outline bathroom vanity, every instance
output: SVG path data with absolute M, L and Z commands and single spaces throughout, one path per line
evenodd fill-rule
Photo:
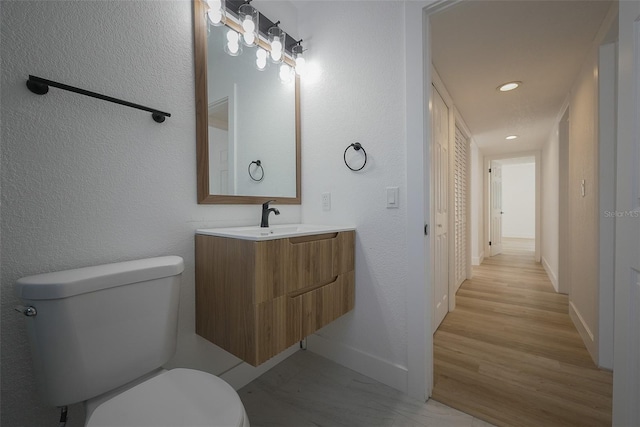
M 195 238 L 196 286 L 196 333 L 254 366 L 259 365 L 354 308 L 355 295 L 355 231 L 353 227 L 318 226 L 298 224 L 277 226 L 267 228 L 245 227 L 197 230 Z

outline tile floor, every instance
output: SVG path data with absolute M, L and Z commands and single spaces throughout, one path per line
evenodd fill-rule
M 360 427 L 486 427 L 492 425 L 432 400 L 425 403 L 415 400 L 396 390 L 308 351 L 299 351 L 238 391 L 247 412 L 252 427 Z

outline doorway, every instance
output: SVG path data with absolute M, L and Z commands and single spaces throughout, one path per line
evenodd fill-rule
M 503 237 L 511 239 L 523 239 L 533 245 L 533 257 L 536 262 L 540 262 L 541 210 L 541 168 L 540 162 L 541 152 L 532 152 L 508 155 L 485 157 L 485 183 L 484 204 L 487 208 L 485 212 L 484 235 L 488 237 L 485 243 L 484 253 L 493 256 L 503 253 Z
M 524 247 L 531 247 L 531 254 L 535 254 L 536 228 L 536 162 L 534 156 L 501 159 L 491 160 L 488 172 L 489 186 L 489 245 L 489 255 L 493 256 L 503 253 L 503 243 Z

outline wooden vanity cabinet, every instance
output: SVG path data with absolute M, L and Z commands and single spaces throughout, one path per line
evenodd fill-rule
M 261 241 L 255 241 L 196 234 L 196 333 L 254 366 L 259 365 L 352 309 L 355 301 L 355 231 L 340 232 Z

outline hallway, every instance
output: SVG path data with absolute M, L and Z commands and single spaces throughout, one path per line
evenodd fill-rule
M 433 399 L 499 426 L 611 426 L 612 373 L 598 369 L 592 361 L 568 315 L 568 297 L 555 292 L 542 266 L 534 261 L 533 248 L 525 239 L 509 239 L 503 243 L 504 249 L 502 254 L 484 260 L 483 265 L 474 267 L 472 280 L 464 281 L 456 296 L 456 309 L 448 314 L 434 336 L 434 382 Z

